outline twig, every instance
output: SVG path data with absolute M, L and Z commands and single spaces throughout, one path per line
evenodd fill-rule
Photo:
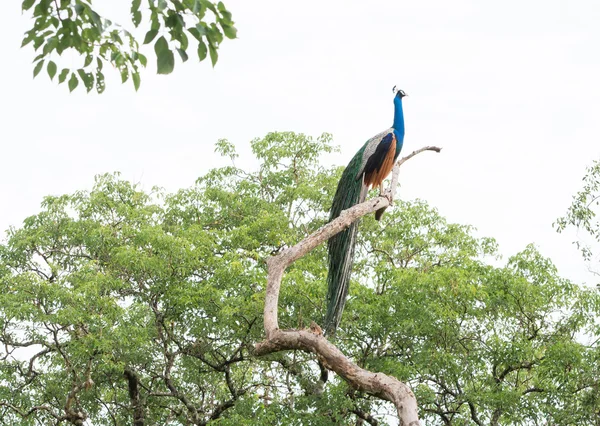
M 63 21 L 60 14 L 60 8 L 58 4 L 57 0 L 54 0 L 55 5 L 57 9 L 57 16 L 60 22 L 62 23 Z
M 398 414 L 400 426 L 414 426 L 421 425 L 418 418 L 416 398 L 409 387 L 395 378 L 381 373 L 373 373 L 363 369 L 352 362 L 335 346 L 324 337 L 319 326 L 313 323 L 309 330 L 280 330 L 278 326 L 278 302 L 281 283 L 284 272 L 291 264 L 363 216 L 391 205 L 398 184 L 399 168 L 402 164 L 419 153 L 426 151 L 441 152 L 441 147 L 427 146 L 415 151 L 399 160 L 394 167 L 390 186 L 383 195 L 354 206 L 341 212 L 340 216 L 324 226 L 294 246 L 285 249 L 278 254 L 267 259 L 268 271 L 264 313 L 264 324 L 266 339 L 255 346 L 255 355 L 260 356 L 279 351 L 295 349 L 315 353 L 321 363 L 339 375 L 356 389 L 394 403 Z

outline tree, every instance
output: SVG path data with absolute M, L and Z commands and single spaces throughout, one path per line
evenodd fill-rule
M 597 275 L 599 274 L 597 267 L 592 264 L 597 261 L 597 253 L 595 256 L 593 246 L 600 241 L 600 221 L 597 220 L 598 208 L 600 205 L 600 161 L 595 161 L 592 165 L 587 168 L 583 181 L 583 188 L 573 197 L 573 201 L 571 205 L 568 209 L 566 215 L 558 219 L 554 225 L 558 232 L 562 232 L 568 227 L 573 227 L 583 231 L 587 237 L 574 242 L 580 251 L 584 259 L 591 264 L 590 270 Z
M 554 266 L 531 246 L 509 259 L 505 267 L 498 268 L 487 265 L 481 258 L 497 253 L 493 240 L 475 238 L 469 235 L 471 228 L 447 223 L 423 203 L 395 214 L 385 231 L 392 234 L 382 242 L 371 232 L 363 232 L 367 238 L 363 250 L 368 254 L 360 268 L 365 277 L 375 276 L 375 287 L 358 286 L 355 298 L 368 303 L 353 303 L 351 309 L 361 325 L 349 326 L 346 339 L 356 358 L 362 360 L 367 368 L 391 374 L 412 384 L 421 408 L 423 418 L 434 424 L 466 425 L 531 424 L 558 424 L 563 425 L 600 424 L 600 409 L 597 332 L 598 295 L 558 277 Z M 392 315 L 397 321 L 386 321 Z
M 23 0 L 22 5 L 23 11 L 32 11 L 33 27 L 25 33 L 22 46 L 32 44 L 35 51 L 41 52 L 35 57 L 33 75 L 37 76 L 44 67 L 52 80 L 57 75 L 59 84 L 68 81 L 69 90 L 73 91 L 81 81 L 88 92 L 95 88 L 101 94 L 105 88 L 103 69 L 106 63 L 111 65 L 120 73 L 123 84 L 130 76 L 136 90 L 140 87 L 140 66 L 146 67 L 147 59 L 140 51 L 140 41 L 130 30 L 98 14 L 92 7 L 92 0 Z M 154 43 L 158 74 L 168 74 L 173 71 L 175 63 L 175 50 L 183 63 L 188 60 L 190 50 L 195 49 L 200 62 L 209 56 L 214 67 L 218 59 L 218 49 L 224 38 L 235 39 L 237 33 L 231 14 L 221 1 L 217 3 L 209 0 L 148 0 L 148 6 L 143 8 L 141 0 L 131 0 L 131 20 L 134 27 L 145 31 L 144 44 Z M 75 52 L 82 60 L 82 66 L 73 68 L 65 67 L 58 71 L 57 57 L 66 52 Z M 147 20 L 150 25 L 146 27 Z
M 236 168 L 234 147 L 225 140 L 219 141 L 217 151 L 231 159 L 232 165 L 212 170 L 190 187 L 170 195 L 157 188 L 147 192 L 113 174 L 98 177 L 91 191 L 45 198 L 41 212 L 26 219 L 20 228 L 10 229 L 0 253 L 0 424 L 136 424 L 285 424 L 394 423 L 390 404 L 353 389 L 334 375 L 325 383 L 314 355 L 292 350 L 256 357 L 253 344 L 261 340 L 266 270 L 265 259 L 303 239 L 324 224 L 340 169 L 319 166 L 321 156 L 333 150 L 328 134 L 315 139 L 294 133 L 272 133 L 251 143 L 260 165 L 254 172 Z M 597 337 L 598 295 L 560 278 L 553 266 L 531 246 L 510 259 L 505 266 L 490 266 L 489 257 L 497 256 L 494 240 L 475 236 L 472 227 L 447 223 L 439 213 L 422 201 L 400 202 L 385 214 L 383 227 L 367 216 L 361 225 L 355 280 L 335 343 L 361 367 L 390 374 L 412 385 L 427 424 L 598 424 L 598 345 L 582 340 Z M 291 266 L 284 277 L 279 318 L 281 328 L 302 328 L 323 318 L 326 287 L 325 247 L 319 246 Z

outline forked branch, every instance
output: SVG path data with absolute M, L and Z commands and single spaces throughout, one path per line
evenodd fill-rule
M 402 164 L 419 153 L 426 151 L 441 152 L 441 147 L 427 146 L 415 151 L 399 160 L 394 167 L 390 187 L 386 189 L 385 194 L 352 207 L 342 212 L 340 216 L 322 227 L 297 244 L 284 250 L 267 260 L 268 272 L 264 314 L 264 323 L 266 339 L 255 346 L 255 355 L 260 356 L 279 351 L 296 349 L 314 353 L 327 368 L 337 373 L 354 388 L 391 402 L 396 406 L 400 426 L 415 426 L 420 424 L 418 417 L 416 399 L 409 387 L 395 378 L 381 373 L 373 373 L 361 368 L 351 361 L 334 345 L 323 336 L 319 326 L 313 323 L 310 329 L 296 330 L 280 330 L 278 326 L 278 302 L 281 283 L 284 272 L 291 264 L 363 216 L 391 205 L 398 184 L 399 168 Z

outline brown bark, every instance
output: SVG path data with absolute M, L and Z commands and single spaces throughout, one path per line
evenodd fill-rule
M 128 388 L 131 406 L 133 410 L 133 426 L 145 426 L 144 406 L 141 401 L 139 387 L 139 379 L 135 371 L 131 369 L 126 367 L 124 370 L 124 375 L 128 382 Z
M 266 339 L 255 346 L 255 355 L 260 356 L 279 351 L 296 349 L 314 353 L 322 364 L 339 375 L 354 388 L 391 402 L 396 406 L 400 426 L 420 426 L 417 410 L 417 401 L 409 387 L 395 378 L 381 373 L 374 373 L 361 368 L 351 361 L 322 335 L 321 328 L 314 322 L 309 330 L 280 330 L 278 326 L 278 303 L 281 281 L 286 268 L 294 262 L 363 216 L 391 205 L 398 184 L 399 168 L 405 161 L 424 151 L 440 152 L 441 148 L 429 146 L 417 150 L 399 160 L 393 169 L 391 184 L 381 196 L 366 201 L 342 212 L 339 217 L 324 226 L 294 246 L 286 249 L 267 260 L 268 272 L 264 314 L 264 323 Z

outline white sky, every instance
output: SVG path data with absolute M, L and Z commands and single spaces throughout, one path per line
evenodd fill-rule
M 141 90 L 136 94 L 131 83 L 121 87 L 113 74 L 103 95 L 87 94 L 81 88 L 71 95 L 65 86 L 50 82 L 45 71 L 32 81 L 32 48 L 20 49 L 22 34 L 30 25 L 29 16 L 20 14 L 20 1 L 7 2 L 0 17 L 0 231 L 38 211 L 42 196 L 90 188 L 95 174 L 116 171 L 148 188 L 156 184 L 172 191 L 188 186 L 210 168 L 223 163 L 213 151 L 217 138 L 229 138 L 242 154 L 248 153 L 250 140 L 276 130 L 291 130 L 316 136 L 327 130 L 342 147 L 342 155 L 322 159 L 326 163 L 345 164 L 366 139 L 392 125 L 392 86 L 396 84 L 410 95 L 405 101 L 405 154 L 424 145 L 443 145 L 442 154 L 426 153 L 404 164 L 399 195 L 403 199 L 423 198 L 450 220 L 476 226 L 480 235 L 496 237 L 503 255 L 512 255 L 532 241 L 557 264 L 567 278 L 594 283 L 571 242 L 576 234 L 556 235 L 550 224 L 567 209 L 573 194 L 579 189 L 585 167 L 600 156 L 600 3 L 592 0 L 418 1 L 333 1 L 229 0 L 224 2 L 233 13 L 241 38 L 224 43 L 216 69 L 193 58 L 169 76 L 156 76 L 152 47 L 146 46 L 150 67 L 143 73 Z M 96 0 L 95 5 L 105 16 L 131 27 L 128 18 L 129 0 Z M 67 59 L 66 65 L 78 66 L 80 62 Z

